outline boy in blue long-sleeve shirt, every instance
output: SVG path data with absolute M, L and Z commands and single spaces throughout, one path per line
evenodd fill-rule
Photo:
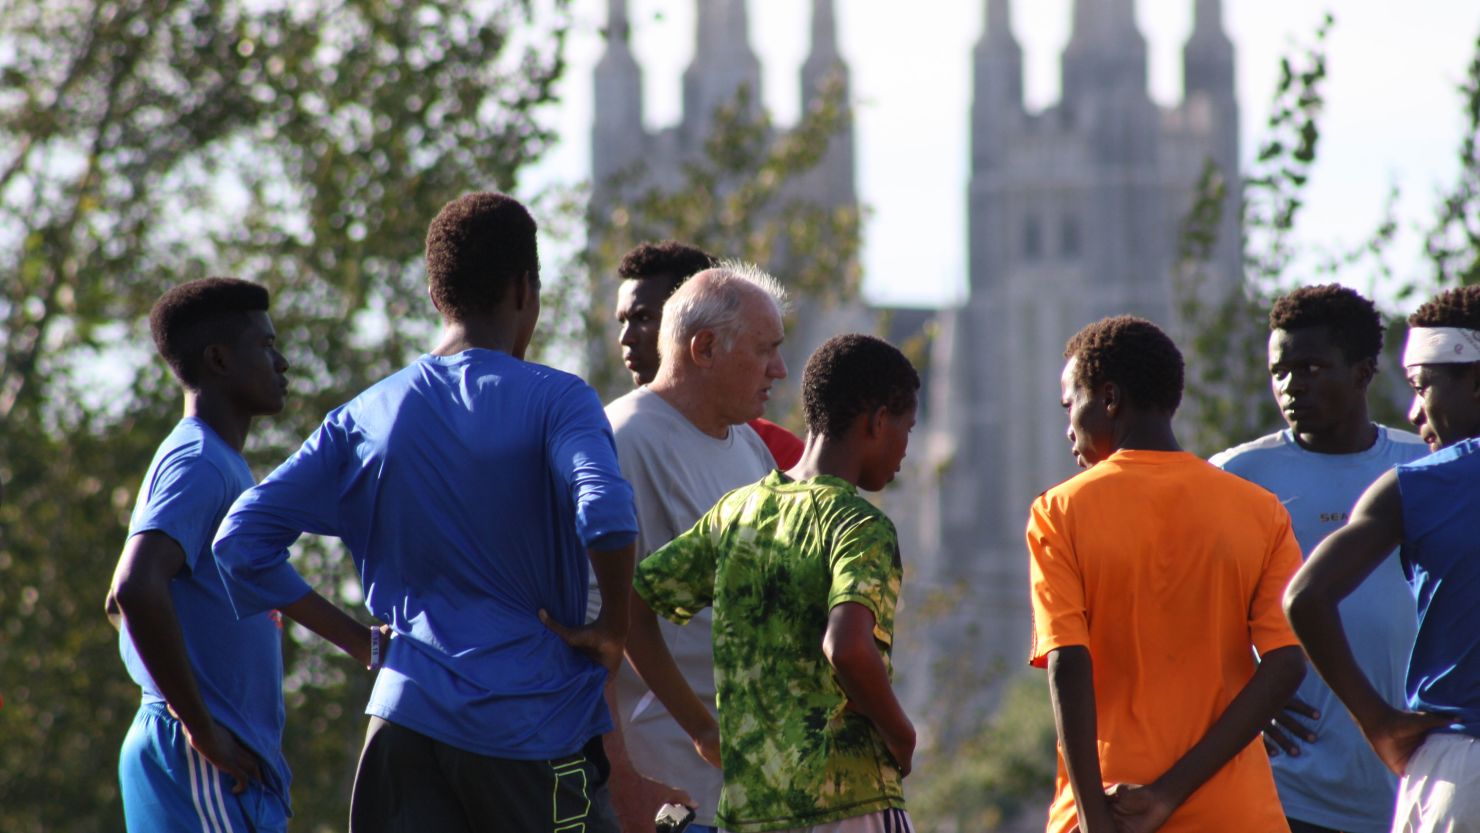
M 247 616 L 302 594 L 307 586 L 287 561 L 286 548 L 303 532 L 341 537 L 355 561 L 369 612 L 389 624 L 396 638 L 373 651 L 383 665 L 366 711 L 371 717 L 351 804 L 351 831 L 614 829 L 599 736 L 612 728 L 601 691 L 624 643 L 636 528 L 631 490 L 619 474 L 611 432 L 594 391 L 576 377 L 523 360 L 540 310 L 535 224 L 521 204 L 503 194 L 479 193 L 453 200 L 432 222 L 427 239 L 428 291 L 444 322 L 443 338 L 432 351 L 332 412 L 295 455 L 235 503 L 214 545 L 239 615 Z M 607 603 L 597 621 L 582 627 L 590 567 Z M 578 630 L 570 645 L 544 626 L 545 617 Z

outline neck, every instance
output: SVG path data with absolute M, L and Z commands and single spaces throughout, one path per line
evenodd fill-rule
M 1364 407 L 1358 417 L 1354 417 L 1329 431 L 1317 432 L 1292 432 L 1299 446 L 1309 451 L 1326 454 L 1350 454 L 1362 452 L 1372 447 L 1376 442 L 1378 433 L 1377 428 L 1369 419 Z
M 806 437 L 805 447 L 801 459 L 786 473 L 789 478 L 800 481 L 823 475 L 838 477 L 856 485 L 861 475 L 861 465 L 857 452 L 846 444 L 832 441 L 809 432 Z
M 715 409 L 714 400 L 696 380 L 685 380 L 680 372 L 665 372 L 666 364 L 661 366 L 658 375 L 647 387 L 682 414 L 686 419 L 702 432 L 718 439 L 727 438 L 732 423 Z
M 519 345 L 517 335 L 517 325 L 510 315 L 501 311 L 496 311 L 488 315 L 464 320 L 444 319 L 443 330 L 439 343 L 430 353 L 439 356 L 450 356 L 473 348 L 486 349 L 507 353 L 522 360 L 527 345 Z
M 1124 420 L 1115 427 L 1115 450 L 1178 451 L 1182 450 L 1175 436 L 1169 416 L 1153 415 L 1144 415 Z
M 239 453 L 243 450 L 252 419 L 251 415 L 241 413 L 222 397 L 210 391 L 190 391 L 185 392 L 184 416 L 196 418 L 207 424 L 218 436 Z

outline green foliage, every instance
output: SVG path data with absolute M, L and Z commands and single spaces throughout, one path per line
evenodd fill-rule
M 1426 236 L 1425 254 L 1433 273 L 1426 279 L 1395 274 L 1386 256 L 1398 227 L 1394 215 L 1398 192 L 1390 190 L 1382 219 L 1366 238 L 1348 251 L 1329 253 L 1309 264 L 1305 274 L 1291 274 L 1302 250 L 1294 241 L 1304 188 L 1317 157 L 1326 66 L 1325 43 L 1334 21 L 1328 14 L 1299 59 L 1283 58 L 1274 104 L 1254 167 L 1245 180 L 1241 220 L 1245 256 L 1243 280 L 1229 293 L 1218 294 L 1204 270 L 1217 239 L 1224 193 L 1221 174 L 1211 167 L 1205 172 L 1181 232 L 1175 296 L 1190 372 L 1181 428 L 1188 447 L 1206 455 L 1267 432 L 1282 424 L 1268 389 L 1266 365 L 1267 316 L 1275 297 L 1297 286 L 1345 278 L 1360 270 L 1370 270 L 1363 291 L 1380 304 L 1410 300 L 1419 292 L 1480 281 L 1480 39 L 1460 91 L 1466 120 L 1458 151 L 1459 177 L 1440 200 L 1434 224 Z M 1407 332 L 1403 317 L 1388 311 L 1384 354 L 1369 405 L 1373 419 L 1389 424 L 1406 425 L 1407 389 L 1398 358 Z
M 1480 284 L 1480 39 L 1476 39 L 1476 50 L 1460 89 L 1465 117 L 1465 130 L 1458 152 L 1459 173 L 1457 181 L 1442 198 L 1436 224 L 1427 236 L 1426 253 L 1433 266 L 1433 283 L 1439 287 Z
M 288 411 L 256 425 L 247 453 L 259 475 L 286 457 L 326 411 L 423 349 L 436 328 L 421 278 L 420 258 L 425 225 L 446 200 L 469 189 L 514 189 L 518 170 L 553 141 L 536 119 L 564 65 L 565 3 L 311 0 L 295 3 L 230 0 L 11 0 L 0 14 L 0 436 L 0 610 L 6 611 L 0 655 L 0 830 L 94 831 L 121 828 L 115 773 L 117 749 L 138 701 L 100 608 L 138 484 L 157 443 L 179 414 L 177 389 L 148 346 L 146 310 L 167 285 L 208 274 L 237 274 L 267 284 L 293 384 Z M 342 828 L 369 680 L 322 644 L 296 635 L 285 644 L 290 712 L 286 752 L 295 769 L 295 830 Z M 352 603 L 355 583 L 336 545 L 305 539 L 296 562 L 319 588 Z
M 646 182 L 647 171 L 641 167 L 625 172 L 603 187 L 616 196 L 595 202 L 590 217 L 590 244 L 586 257 L 588 311 L 583 324 L 588 350 L 588 380 L 607 396 L 625 391 L 631 380 L 621 368 L 610 314 L 616 292 L 616 268 L 623 254 L 642 241 L 672 238 L 697 246 L 720 257 L 756 262 L 778 276 L 798 303 L 811 311 L 857 298 L 860 284 L 861 217 L 857 205 L 821 205 L 796 185 L 822 161 L 832 139 L 851 119 L 842 82 L 836 76 L 823 85 L 822 93 L 793 128 L 783 133 L 776 131 L 763 109 L 752 106 L 749 89 L 742 88 L 734 100 L 716 111 L 700 157 L 685 164 L 677 188 Z
M 978 732 L 954 743 L 942 743 L 911 777 L 910 812 L 918 830 L 939 833 L 983 832 L 1007 829 L 1026 814 L 1041 815 L 1049 802 L 1056 773 L 1056 732 L 1044 677 L 1040 673 L 1016 676 L 1007 688 L 1000 707 Z

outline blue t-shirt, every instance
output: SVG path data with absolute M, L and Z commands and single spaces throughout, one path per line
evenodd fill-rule
M 261 760 L 265 786 L 288 807 L 290 772 L 280 749 L 285 716 L 282 692 L 282 633 L 277 614 L 267 609 L 237 620 L 211 550 L 211 541 L 232 502 L 253 484 L 252 473 L 241 455 L 198 418 L 188 417 L 180 421 L 158 449 L 141 486 L 128 535 L 157 530 L 177 542 L 185 556 L 185 567 L 170 583 L 171 596 L 201 697 L 213 718 L 229 730 Z M 141 687 L 143 703 L 165 701 L 137 653 L 126 627 L 119 634 L 120 653 L 132 679 Z
M 615 549 L 633 542 L 637 530 L 631 489 L 620 474 L 609 424 L 594 391 L 577 377 L 493 351 L 474 349 L 449 357 L 425 356 L 332 412 L 295 455 L 238 500 L 223 524 L 215 546 L 239 614 L 246 615 L 299 598 L 308 588 L 288 562 L 286 548 L 303 532 L 342 538 L 360 574 L 367 609 L 396 631 L 366 711 L 467 752 L 510 759 L 536 760 L 570 754 L 611 727 L 603 696 L 606 671 L 568 646 L 536 618 L 540 609 L 573 628 L 584 622 L 589 564 L 586 549 Z
M 1312 726 L 1318 739 L 1312 744 L 1297 739 L 1300 755 L 1279 754 L 1270 760 L 1286 816 L 1323 827 L 1360 833 L 1386 833 L 1390 828 L 1398 780 L 1376 756 L 1345 708 L 1318 674 L 1309 671 L 1296 695 L 1319 711 L 1320 719 L 1301 723 Z M 1276 494 L 1289 512 L 1303 555 L 1307 557 L 1326 536 L 1346 523 L 1350 510 L 1372 482 L 1394 466 L 1424 456 L 1429 450 L 1415 434 L 1377 426 L 1377 439 L 1369 449 L 1351 454 L 1322 454 L 1302 448 L 1287 429 L 1219 453 L 1211 462 Z M 1416 628 L 1414 599 L 1395 552 L 1339 606 L 1341 617 L 1357 662 L 1389 704 L 1403 703 L 1403 677 Z
M 1480 438 L 1471 438 L 1442 449 L 1420 460 L 1398 467 L 1398 485 L 1402 501 L 1404 532 L 1402 561 L 1417 596 L 1419 625 L 1406 680 L 1407 703 L 1410 709 L 1453 714 L 1455 718 L 1448 731 L 1480 736 Z

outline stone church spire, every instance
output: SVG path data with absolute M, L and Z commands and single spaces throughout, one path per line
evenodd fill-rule
M 824 87 L 834 77 L 842 84 L 842 106 L 851 107 L 849 69 L 839 50 L 834 0 L 812 0 L 811 50 L 802 66 L 800 76 L 802 101 L 805 107 L 815 106 Z M 824 155 L 815 168 L 803 177 L 801 188 L 806 199 L 824 205 L 837 207 L 856 204 L 853 122 L 849 113 L 832 138 Z
M 594 70 L 594 84 L 592 152 L 592 175 L 598 187 L 612 176 L 642 157 L 644 137 L 643 122 L 642 72 L 632 53 L 629 40 L 630 28 L 626 0 L 608 0 L 608 14 L 606 32 L 606 47 Z
M 845 86 L 847 82 L 847 69 L 838 50 L 834 0 L 812 0 L 811 38 L 809 54 L 801 69 L 803 102 L 813 101 L 831 73 L 841 73 Z
M 742 87 L 749 91 L 749 109 L 752 116 L 761 110 L 761 78 L 759 62 L 749 44 L 746 0 L 697 0 L 696 48 L 693 60 L 682 76 L 685 134 L 694 140 L 701 140 L 716 109 L 731 102 Z
M 986 0 L 986 29 L 974 49 L 972 121 L 972 171 L 992 167 L 1000 161 L 1007 132 L 1021 122 L 1023 115 L 1023 93 L 1022 50 L 1012 31 L 1009 0 Z
M 1196 0 L 1193 31 L 1184 49 L 1185 87 L 1187 94 L 1202 92 L 1217 97 L 1234 95 L 1234 47 L 1222 24 L 1222 3 L 1218 0 Z
M 1062 59 L 1064 103 L 1076 109 L 1084 100 L 1102 98 L 1109 93 L 1125 103 L 1137 99 L 1149 101 L 1147 90 L 1147 45 L 1134 19 L 1135 0 L 1075 0 L 1072 34 Z

